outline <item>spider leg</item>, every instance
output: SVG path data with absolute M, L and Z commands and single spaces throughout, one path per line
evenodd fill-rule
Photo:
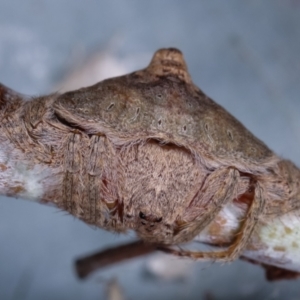
M 81 159 L 80 145 L 81 141 L 81 135 L 73 133 L 69 133 L 66 139 L 66 144 L 64 156 L 64 176 L 63 181 L 62 200 L 61 207 L 76 216 L 80 215 L 79 209 L 80 197 L 81 192 L 80 189 L 80 176 L 79 172 L 82 164 Z
M 292 211 L 299 210 L 300 208 L 300 170 L 291 162 L 287 160 L 281 160 L 279 164 L 278 163 L 277 175 L 274 179 L 266 180 L 266 190 L 270 190 L 271 194 L 274 194 L 282 199 L 279 201 L 270 201 L 266 209 L 265 214 L 268 216 L 281 216 Z M 268 199 L 272 198 L 271 195 Z M 269 186 L 267 184 L 270 183 Z
M 201 259 L 221 261 L 231 261 L 237 259 L 247 245 L 247 243 L 258 221 L 264 210 L 265 206 L 265 201 L 262 189 L 258 183 L 256 183 L 255 188 L 254 198 L 251 205 L 248 210 L 243 223 L 236 236 L 236 237 L 231 246 L 229 246 L 226 250 L 206 252 L 196 252 L 181 250 L 177 250 L 169 248 L 165 248 L 161 247 L 160 250 L 175 255 L 183 257 L 189 257 L 195 259 Z
M 238 193 L 237 189 L 240 181 L 240 174 L 235 168 L 224 168 L 215 171 L 208 176 L 204 184 L 196 197 L 193 201 L 183 217 L 184 220 L 194 219 L 191 226 L 189 221 L 185 226 L 183 226 L 181 230 L 179 228 L 177 236 L 175 236 L 175 243 L 184 241 L 188 241 L 195 237 L 200 232 L 213 220 L 228 202 L 236 198 Z

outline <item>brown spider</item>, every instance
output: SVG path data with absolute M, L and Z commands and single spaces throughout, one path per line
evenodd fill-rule
M 103 81 L 93 86 L 62 94 L 56 94 L 34 99 L 23 104 L 15 103 L 13 116 L 4 113 L 2 125 L 13 143 L 30 157 L 48 166 L 62 183 L 51 195 L 44 195 L 43 200 L 55 202 L 59 207 L 90 224 L 118 232 L 134 230 L 141 239 L 149 243 L 164 245 L 164 250 L 180 256 L 228 261 L 236 259 L 245 248 L 257 223 L 266 215 L 279 215 L 299 207 L 299 171 L 292 163 L 277 156 L 263 143 L 251 134 L 244 126 L 193 84 L 180 50 L 174 49 L 162 49 L 156 52 L 150 64 L 146 69 L 123 76 Z M 226 205 L 233 201 L 247 203 L 248 207 L 244 220 L 233 242 L 227 249 L 216 252 L 194 252 L 170 249 L 167 245 L 175 245 L 190 241 L 208 225 Z

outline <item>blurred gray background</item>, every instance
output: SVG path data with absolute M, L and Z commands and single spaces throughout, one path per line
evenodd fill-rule
M 154 51 L 162 47 L 178 47 L 184 54 L 194 82 L 241 121 L 255 134 L 279 154 L 300 164 L 300 1 L 294 0 L 243 1 L 239 0 L 216 1 L 122 0 L 0 0 L 0 81 L 22 93 L 38 95 L 56 90 L 64 90 L 76 82 L 87 82 L 132 71 L 147 65 Z M 56 209 L 25 201 L 1 197 L 0 202 L 0 299 L 110 299 L 106 292 L 109 280 L 115 278 L 122 289 L 124 299 L 284 299 L 300 299 L 300 281 L 266 282 L 262 268 L 240 261 L 223 265 L 210 263 L 184 262 L 176 267 L 176 263 L 163 264 L 157 255 L 141 258 L 103 270 L 85 281 L 79 281 L 74 273 L 73 264 L 75 258 L 129 240 L 133 236 L 118 236 L 88 226 Z

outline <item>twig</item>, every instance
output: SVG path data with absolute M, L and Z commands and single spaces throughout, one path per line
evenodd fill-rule
M 128 259 L 134 258 L 148 254 L 156 250 L 156 246 L 151 244 L 147 244 L 141 241 L 136 241 L 131 243 L 115 247 L 116 248 L 109 248 L 100 252 L 81 258 L 77 259 L 75 265 L 77 274 L 80 278 L 84 278 L 94 271 L 101 268 L 115 264 Z

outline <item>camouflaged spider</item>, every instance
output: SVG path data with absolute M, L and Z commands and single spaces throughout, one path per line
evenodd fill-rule
M 62 183 L 61 188 L 44 198 L 45 203 L 52 197 L 58 206 L 86 222 L 108 230 L 119 232 L 134 230 L 141 239 L 150 243 L 164 245 L 163 250 L 181 256 L 228 261 L 237 258 L 245 248 L 255 227 L 262 217 L 269 215 L 279 215 L 299 207 L 299 171 L 292 163 L 277 156 L 264 144 L 250 133 L 245 127 L 192 83 L 180 50 L 170 48 L 157 51 L 147 69 L 104 81 L 93 86 L 59 95 L 51 95 L 35 99 L 20 107 L 14 118 L 20 122 L 4 117 L 3 126 L 19 148 L 35 155 L 39 161 L 55 169 Z M 197 252 L 169 249 L 168 245 L 177 245 L 191 240 L 211 222 L 227 204 L 234 201 L 248 204 L 248 208 L 235 239 L 227 249 L 217 252 Z

